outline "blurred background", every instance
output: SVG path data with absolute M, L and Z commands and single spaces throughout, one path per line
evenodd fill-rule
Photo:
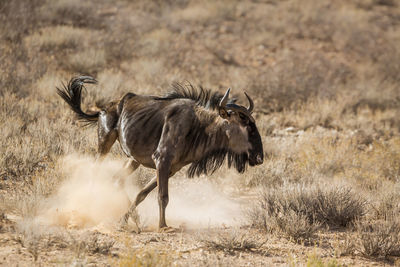
M 283 1 L 268 0 L 264 1 L 192 1 L 188 0 L 168 1 L 95 0 L 82 2 L 75 0 L 15 0 L 0 2 L 0 80 L 1 128 L 0 133 L 4 138 L 1 146 L 2 154 L 0 161 L 6 170 L 0 175 L 13 176 L 28 175 L 34 169 L 51 162 L 51 158 L 72 150 L 95 152 L 94 137 L 90 135 L 88 142 L 76 143 L 83 130 L 70 129 L 70 114 L 55 93 L 55 87 L 78 74 L 90 74 L 99 80 L 99 86 L 85 91 L 85 103 L 92 106 L 96 102 L 119 98 L 128 91 L 142 94 L 163 94 L 169 90 L 172 82 L 188 82 L 223 92 L 229 86 L 241 101 L 245 101 L 242 91 L 246 90 L 256 101 L 256 113 L 263 138 L 279 134 L 279 130 L 288 129 L 292 132 L 305 131 L 318 127 L 356 135 L 359 145 L 369 145 L 375 140 L 387 140 L 399 133 L 400 123 L 400 45 L 400 9 L 396 0 L 381 0 L 323 1 L 319 0 Z M 51 151 L 27 151 L 18 156 L 14 146 L 33 149 L 45 144 Z

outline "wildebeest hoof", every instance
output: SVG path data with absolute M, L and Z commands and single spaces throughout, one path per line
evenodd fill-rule
M 165 226 L 167 227 L 163 227 L 159 228 L 159 233 L 173 233 L 178 232 L 178 230 L 180 229 L 171 227 Z
M 126 229 L 126 228 L 128 224 L 128 222 L 129 216 L 125 215 L 124 216 L 123 215 L 119 221 L 119 227 L 121 230 Z
M 120 222 L 119 224 L 118 231 L 123 232 L 125 232 L 129 230 L 128 228 L 128 224 L 126 223 Z
M 118 230 L 120 232 L 124 232 L 140 234 L 141 230 L 140 228 L 134 226 L 127 223 L 121 222 L 120 223 Z

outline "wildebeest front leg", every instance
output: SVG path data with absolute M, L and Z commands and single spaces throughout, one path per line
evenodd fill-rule
M 175 170 L 171 171 L 172 164 L 177 152 L 177 147 L 182 141 L 181 139 L 185 136 L 183 133 L 184 129 L 180 123 L 180 119 L 176 117 L 180 112 L 171 112 L 167 117 L 165 125 L 164 125 L 160 141 L 156 150 L 152 156 L 156 166 L 157 174 L 158 195 L 159 209 L 159 230 L 162 231 L 167 227 L 165 216 L 165 210 L 169 200 L 168 189 L 168 179 L 171 173 L 177 171 Z
M 165 213 L 166 205 L 167 207 L 169 201 L 168 188 L 168 180 L 170 168 L 170 161 L 171 161 L 168 157 L 166 158 L 162 158 L 157 161 L 159 161 L 157 165 L 157 178 L 158 192 L 159 214 L 159 228 L 160 230 L 167 227 L 166 221 L 165 218 Z

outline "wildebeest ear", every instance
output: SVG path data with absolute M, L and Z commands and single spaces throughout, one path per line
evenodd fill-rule
M 228 114 L 227 110 L 224 108 L 219 108 L 219 115 L 223 118 L 225 119 L 228 118 L 229 115 Z

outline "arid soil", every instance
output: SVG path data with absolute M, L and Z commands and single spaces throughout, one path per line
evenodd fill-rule
M 396 266 L 400 264 L 400 5 L 397 0 L 300 0 L 232 1 L 92 0 L 15 0 L 0 2 L 0 185 L 0 265 L 9 266 L 291 266 Z M 119 99 L 126 93 L 162 95 L 169 91 L 172 83 L 192 84 L 224 93 L 229 86 L 238 103 L 247 104 L 243 91 L 249 93 L 255 100 L 254 116 L 264 144 L 264 163 L 239 174 L 225 165 L 212 175 L 188 179 L 184 168 L 170 180 L 170 202 L 167 208 L 167 222 L 176 230 L 171 233 L 157 233 L 158 207 L 155 191 L 139 207 L 137 216 L 123 229 L 118 222 L 138 191 L 154 174 L 154 170 L 140 167 L 120 188 L 112 179 L 127 159 L 117 143 L 102 164 L 95 162 L 97 147 L 96 127 L 86 127 L 77 120 L 56 92 L 56 88 L 78 74 L 91 75 L 99 81 L 98 85 L 89 85 L 83 92 L 83 110 L 95 110 L 111 100 Z

